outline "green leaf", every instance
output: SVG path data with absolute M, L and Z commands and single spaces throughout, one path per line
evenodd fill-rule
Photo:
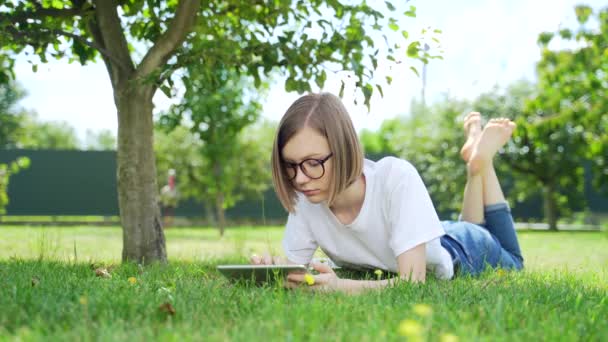
M 592 8 L 586 5 L 580 5 L 575 7 L 575 11 L 577 19 L 580 24 L 582 24 L 586 23 L 593 12 Z
M 385 3 L 389 11 L 395 11 L 396 9 L 393 4 L 388 1 L 385 1 Z
M 544 32 L 540 34 L 537 41 L 539 45 L 546 46 L 550 42 L 554 35 L 553 33 L 548 32 Z
M 394 18 L 390 18 L 389 21 L 388 27 L 392 30 L 394 31 L 398 31 L 399 30 L 399 26 L 397 24 L 396 20 Z
M 161 85 L 160 88 L 160 89 L 168 98 L 172 98 L 173 97 L 171 88 L 169 86 L 165 85 Z
M 386 80 L 388 85 L 390 85 L 392 82 L 393 78 L 390 76 L 386 76 Z
M 381 86 L 382 85 L 376 84 L 376 86 L 382 98 L 383 96 L 384 98 L 383 90 Z
M 407 50 L 407 56 L 413 58 L 418 56 L 420 49 L 420 42 L 416 41 L 409 44 Z
M 373 55 L 369 55 L 370 59 L 372 63 L 373 68 L 376 69 L 377 69 L 377 57 L 376 59 Z
M 339 92 L 339 97 L 342 98 L 343 98 L 344 95 L 345 85 L 344 81 L 341 80 L 341 84 Z
M 315 79 L 315 81 L 319 88 L 323 88 L 323 86 L 326 80 L 326 73 L 324 69 Z
M 373 93 L 373 88 L 368 82 L 362 89 L 364 96 L 364 103 L 368 110 L 369 112 L 371 108 L 371 97 Z
M 410 70 L 412 70 L 419 78 L 420 76 L 418 70 L 413 66 L 410 66 Z
M 402 29 L 401 33 L 404 38 L 407 39 L 409 38 L 409 33 L 407 31 L 403 30 Z
M 560 36 L 564 39 L 571 39 L 572 37 L 572 31 L 568 29 L 563 29 L 559 31 Z
M 403 13 L 405 14 L 403 15 L 414 18 L 416 17 L 416 7 L 414 6 L 410 6 L 409 10 Z

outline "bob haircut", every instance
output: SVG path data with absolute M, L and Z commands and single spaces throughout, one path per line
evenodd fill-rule
M 297 99 L 288 109 L 280 121 L 274 141 L 271 159 L 273 182 L 276 194 L 284 208 L 291 213 L 295 212 L 295 206 L 297 199 L 297 194 L 292 182 L 287 177 L 281 153 L 288 141 L 300 130 L 305 127 L 309 127 L 315 130 L 327 139 L 330 150 L 333 154 L 331 178 L 329 184 L 328 206 L 332 204 L 336 197 L 357 179 L 362 174 L 364 157 L 361 145 L 349 115 L 340 98 L 330 93 L 321 93 L 319 94 L 308 94 Z

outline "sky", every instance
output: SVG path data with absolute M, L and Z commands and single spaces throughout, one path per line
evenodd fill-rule
M 576 28 L 574 6 L 582 1 L 570 0 L 467 0 L 457 1 L 419 0 L 401 4 L 397 9 L 402 10 L 411 5 L 416 6 L 417 18 L 400 21 L 400 27 L 410 32 L 410 38 L 415 39 L 423 28 L 441 29 L 442 33 L 439 37 L 443 50 L 443 60 L 432 60 L 427 67 L 426 96 L 427 103 L 439 100 L 447 94 L 452 98 L 472 99 L 481 93 L 491 90 L 495 85 L 505 86 L 519 79 L 535 80 L 534 67 L 540 56 L 540 51 L 536 42 L 540 32 L 555 31 L 562 27 Z M 75 128 L 80 139 L 84 141 L 87 130 L 98 131 L 104 128 L 115 133 L 117 129 L 117 116 L 110 83 L 105 67 L 101 61 L 83 66 L 65 61 L 54 61 L 39 66 L 37 72 L 33 72 L 30 64 L 21 56 L 17 61 L 15 70 L 17 80 L 29 95 L 19 104 L 24 108 L 37 112 L 40 121 L 66 121 Z M 338 94 L 341 80 L 348 82 L 343 100 L 358 131 L 364 129 L 377 130 L 384 120 L 400 115 L 407 115 L 412 98 L 420 98 L 422 80 L 408 68 L 413 65 L 421 69 L 421 64 L 411 60 L 394 67 L 389 71 L 387 63 L 380 63 L 379 77 L 389 73 L 393 80 L 391 85 L 383 85 L 384 97 L 375 94 L 372 98 L 370 112 L 363 104 L 362 98 L 354 91 L 354 87 L 343 74 L 330 74 L 323 89 L 313 88 L 313 91 L 326 91 Z M 284 91 L 283 80 L 278 79 L 273 83 L 264 102 L 262 117 L 278 121 L 292 102 L 301 95 Z M 154 99 L 156 112 L 167 108 L 173 101 L 158 91 Z M 584 2 L 596 9 L 606 5 L 604 1 L 593 0 Z M 384 1 L 372 0 L 367 3 L 373 5 Z M 560 42 L 555 42 L 552 47 L 559 48 Z M 357 98 L 359 105 L 353 104 Z M 401 1 L 393 0 L 395 4 Z

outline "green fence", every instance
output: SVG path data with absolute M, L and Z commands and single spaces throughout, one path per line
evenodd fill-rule
M 94 215 L 105 216 L 119 216 L 118 208 L 116 170 L 116 151 L 71 151 L 49 150 L 23 150 L 0 150 L 0 163 L 7 163 L 21 156 L 30 158 L 31 163 L 30 167 L 11 177 L 8 192 L 10 202 L 6 209 L 6 215 L 23 216 L 35 216 L 39 215 L 50 216 L 75 215 L 80 216 Z M 227 218 L 235 221 L 250 220 L 261 222 L 271 222 L 284 219 L 286 215 L 273 191 L 267 191 L 264 196 L 254 200 L 242 201 L 226 212 Z M 206 212 L 203 204 L 191 200 L 182 202 L 175 212 L 176 216 L 193 217 L 204 217 Z
M 21 156 L 28 157 L 31 162 L 30 167 L 11 177 L 8 191 L 10 202 L 7 208 L 7 215 L 16 216 L 86 216 L 90 215 L 109 216 L 118 216 L 116 181 L 116 153 L 112 151 L 69 151 L 47 150 L 0 150 L 0 163 L 7 163 Z M 286 213 L 272 190 L 268 190 L 258 199 L 242 201 L 226 212 L 227 219 L 234 221 L 249 221 L 261 223 L 280 222 L 286 218 Z M 597 213 L 608 214 L 608 198 L 596 192 L 591 184 L 590 173 L 586 172 L 585 190 L 588 210 Z M 542 217 L 542 205 L 539 197 L 513 207 L 513 214 L 517 221 Z M 204 217 L 206 212 L 202 204 L 192 200 L 183 202 L 175 211 L 175 216 L 190 217 Z M 439 213 L 442 218 L 449 217 L 449 213 Z M 377 155 L 368 158 L 376 160 L 383 156 Z M 508 193 L 508 183 L 504 190 Z

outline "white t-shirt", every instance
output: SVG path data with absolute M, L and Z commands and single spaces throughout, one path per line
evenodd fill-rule
M 426 188 L 416 169 L 407 161 L 392 157 L 387 157 L 375 162 L 365 159 L 363 172 L 366 180 L 365 198 L 359 214 L 352 223 L 345 225 L 341 223 L 325 203 L 315 204 L 308 201 L 304 195 L 299 194 L 294 213 L 289 214 L 283 244 L 284 252 L 290 261 L 301 264 L 309 263 L 318 247 L 337 265 L 358 268 L 382 269 L 398 273 L 397 256 L 422 243 L 426 243 L 426 257 L 427 269 L 441 279 L 450 279 L 453 275 L 453 264 L 450 254 L 440 244 L 439 237 L 445 234 Z

